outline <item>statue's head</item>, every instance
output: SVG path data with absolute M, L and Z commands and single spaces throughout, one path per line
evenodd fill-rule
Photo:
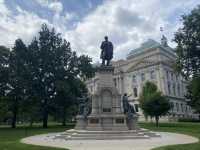
M 105 41 L 108 41 L 108 36 L 106 36 L 104 37 Z

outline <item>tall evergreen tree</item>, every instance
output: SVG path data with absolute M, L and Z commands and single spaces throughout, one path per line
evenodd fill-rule
M 4 119 L 8 113 L 8 106 L 6 94 L 8 89 L 9 89 L 8 84 L 8 76 L 9 66 L 8 64 L 9 60 L 10 50 L 7 48 L 3 46 L 0 46 L 0 122 L 4 120 Z
M 0 46 L 0 94 L 1 98 L 3 96 L 5 96 L 5 91 L 9 88 L 7 87 L 8 79 L 9 63 L 9 61 L 10 50 L 9 49 L 3 46 Z
M 17 39 L 15 42 L 15 44 L 9 58 L 9 71 L 8 88 L 9 86 L 7 97 L 8 95 L 10 103 L 10 107 L 12 114 L 12 128 L 15 128 L 16 126 L 17 116 L 19 109 L 20 105 L 24 99 L 26 94 L 26 79 L 28 76 L 27 72 L 28 68 L 27 63 L 28 59 L 27 54 L 27 48 L 26 46 L 21 39 Z
M 90 65 L 91 60 L 89 57 L 83 56 L 78 57 L 76 53 L 71 50 L 70 43 L 62 39 L 61 35 L 56 33 L 54 27 L 51 31 L 46 24 L 43 24 L 38 38 L 35 38 L 29 46 L 30 62 L 29 62 L 31 70 L 31 79 L 32 87 L 31 91 L 33 91 L 32 95 L 40 101 L 42 109 L 43 115 L 43 127 L 46 128 L 47 126 L 49 111 L 52 106 L 57 103 L 65 104 L 62 106 L 63 110 L 63 115 L 64 117 L 66 107 L 70 105 L 71 101 L 68 100 L 73 98 L 77 94 L 72 90 L 72 86 L 71 82 L 76 80 L 79 77 L 90 77 L 94 70 L 90 69 L 85 70 L 83 69 L 92 67 L 91 63 Z M 82 64 L 84 59 L 85 65 Z M 57 100 L 61 98 L 63 100 Z M 63 89 L 66 88 L 66 90 Z

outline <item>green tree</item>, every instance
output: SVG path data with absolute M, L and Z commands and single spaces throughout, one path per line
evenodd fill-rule
M 146 82 L 143 88 L 143 90 L 141 94 L 139 99 L 140 101 L 140 106 L 145 114 L 151 117 L 155 117 L 156 122 L 156 126 L 158 126 L 159 118 L 162 116 L 167 114 L 170 108 L 170 105 L 168 100 L 163 96 L 161 92 L 157 90 L 157 86 L 154 83 L 150 82 Z
M 186 97 L 190 99 L 191 101 L 189 103 L 194 109 L 195 107 L 196 112 L 199 113 L 200 113 L 200 91 L 199 93 L 200 89 L 200 76 L 196 76 L 198 77 L 193 77 L 193 78 L 189 85 L 188 86 L 188 93 Z
M 56 111 L 59 116 L 57 117 L 60 118 L 62 121 L 62 125 L 65 126 L 66 124 L 67 117 L 70 118 L 73 117 L 70 115 L 69 117 L 69 111 L 67 110 L 74 110 L 70 114 L 76 114 L 77 110 L 77 104 L 76 97 L 80 97 L 82 92 L 86 89 L 85 84 L 83 84 L 81 80 L 77 78 L 70 78 L 70 80 L 62 81 L 57 82 L 56 91 L 57 92 L 56 96 L 55 100 L 56 99 L 55 103 L 56 107 Z M 67 119 L 69 120 L 71 119 Z
M 8 90 L 8 85 L 7 87 L 8 79 L 8 72 L 9 68 L 8 61 L 10 53 L 9 49 L 3 46 L 0 46 L 0 119 L 1 117 L 0 122 L 3 121 L 6 116 L 6 115 L 8 111 L 8 106 L 6 102 L 6 90 Z
M 30 56 L 29 57 L 29 65 L 31 77 L 30 81 L 31 81 L 30 91 L 32 91 L 31 95 L 33 95 L 41 104 L 42 111 L 43 117 L 43 128 L 47 128 L 48 116 L 50 112 L 50 108 L 53 108 L 56 103 L 60 103 L 58 105 L 62 106 L 63 114 L 63 119 L 65 118 L 65 109 L 71 104 L 71 100 L 75 97 L 77 93 L 73 88 L 78 86 L 73 83 L 77 79 L 90 77 L 93 72 L 91 63 L 91 59 L 87 56 L 82 56 L 78 57 L 76 52 L 72 51 L 71 48 L 70 43 L 65 40 L 63 40 L 60 34 L 55 32 L 54 28 L 50 30 L 45 23 L 43 24 L 39 33 L 39 38 L 34 38 L 28 48 Z M 66 122 L 63 120 L 63 124 Z
M 9 60 L 10 50 L 7 48 L 3 46 L 0 46 L 0 96 L 2 96 L 0 97 L 5 96 L 6 92 L 6 91 L 8 88 L 7 84 L 8 82 L 8 78 L 9 64 L 8 66 Z
M 0 95 L 1 99 L 0 104 L 1 109 L 4 104 L 12 113 L 12 127 L 15 128 L 17 119 L 19 114 L 21 120 L 30 120 L 30 124 L 32 124 L 34 120 L 37 120 L 35 111 L 39 111 L 42 115 L 43 125 L 44 129 L 47 127 L 48 119 L 48 115 L 52 114 L 52 110 L 56 109 L 57 105 L 62 111 L 61 115 L 63 126 L 66 122 L 66 114 L 68 108 L 76 108 L 76 96 L 80 95 L 82 87 L 82 81 L 94 75 L 94 70 L 91 63 L 92 59 L 85 55 L 77 56 L 76 52 L 71 50 L 70 43 L 63 39 L 59 33 L 56 33 L 54 28 L 49 29 L 46 24 L 43 24 L 37 38 L 35 37 L 27 47 L 20 38 L 16 40 L 12 51 L 4 47 L 0 47 Z M 2 101 L 6 95 L 7 101 Z M 5 111 L 2 110 L 1 114 Z
M 183 26 L 175 33 L 175 37 L 174 40 L 177 44 L 176 52 L 178 57 L 177 60 L 177 67 L 178 71 L 185 75 L 185 78 L 189 80 L 188 92 L 187 97 L 191 100 L 189 103 L 192 107 L 196 109 L 196 111 L 200 113 L 200 99 L 197 90 L 199 90 L 200 84 L 200 79 L 199 81 L 200 75 L 200 5 L 199 5 L 188 14 L 182 16 Z
M 78 59 L 78 65 L 80 78 L 84 81 L 89 78 L 92 78 L 93 77 L 95 72 L 95 68 L 91 65 L 92 60 L 89 56 L 85 55 L 81 55 Z
M 184 74 L 186 78 L 191 77 L 196 74 L 199 74 L 200 72 L 200 4 L 198 7 L 192 10 L 189 14 L 185 15 L 182 16 L 183 26 L 184 27 L 179 28 L 175 35 L 174 41 L 177 43 L 176 52 L 178 57 L 177 62 L 177 66 L 178 70 L 182 72 L 182 74 Z
M 50 30 L 48 28 L 46 24 L 43 24 L 38 38 L 34 38 L 30 45 L 28 46 L 30 56 L 29 63 L 30 70 L 31 74 L 31 86 L 30 91 L 32 91 L 31 94 L 34 97 L 39 101 L 42 110 L 42 114 L 43 126 L 46 129 L 48 120 L 49 110 L 53 101 L 55 97 L 55 82 L 57 78 L 63 79 L 63 74 L 59 74 L 61 69 L 63 69 L 64 65 L 62 64 L 66 56 L 62 53 L 61 49 L 63 49 L 62 45 L 62 40 L 59 34 L 56 34 L 54 29 Z M 69 43 L 65 43 L 65 46 L 68 48 L 67 45 Z M 65 51 L 69 49 L 65 49 L 64 49 Z
M 12 128 L 15 128 L 16 126 L 17 116 L 19 109 L 20 106 L 25 97 L 26 93 L 26 89 L 27 85 L 26 79 L 28 76 L 27 72 L 28 68 L 27 63 L 28 59 L 27 54 L 27 48 L 26 46 L 21 39 L 17 39 L 15 42 L 15 44 L 12 51 L 11 51 L 9 59 L 9 78 L 8 80 L 9 88 L 7 96 L 9 97 L 10 107 L 10 109 L 12 113 L 12 124 L 11 122 Z
M 1 122 L 5 122 L 9 117 L 9 109 L 8 100 L 6 96 L 2 96 L 1 98 L 0 96 L 0 125 L 1 123 Z

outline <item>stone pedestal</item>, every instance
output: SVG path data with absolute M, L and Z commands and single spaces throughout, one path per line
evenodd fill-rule
M 77 122 L 76 123 L 75 129 L 78 130 L 85 130 L 87 125 L 87 119 L 83 116 L 82 115 L 78 115 L 76 118 Z
M 138 114 L 134 114 L 132 118 L 131 119 L 127 119 L 127 125 L 129 130 L 138 130 L 139 128 L 137 123 L 138 121 L 138 116 L 139 118 Z
M 126 116 L 124 115 L 121 103 L 121 96 L 118 92 L 116 88 L 114 87 L 113 76 L 114 68 L 110 66 L 106 66 L 104 67 L 100 67 L 97 72 L 96 75 L 97 80 L 97 85 L 98 85 L 94 95 L 92 95 L 92 111 L 90 115 L 88 117 L 88 121 L 86 129 L 89 130 L 128 130 L 127 124 L 126 121 Z

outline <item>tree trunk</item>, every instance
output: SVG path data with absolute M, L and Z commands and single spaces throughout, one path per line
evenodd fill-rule
M 156 123 L 156 127 L 160 126 L 159 125 L 159 116 L 155 116 Z
M 43 109 L 43 128 L 47 128 L 48 126 L 48 111 L 47 100 L 44 100 Z
M 14 104 L 12 112 L 13 113 L 11 126 L 12 128 L 16 128 L 17 115 L 18 109 L 18 101 L 15 97 L 15 99 L 13 106 Z
M 66 126 L 66 111 L 65 107 L 63 107 L 63 111 L 61 112 L 63 112 L 62 117 L 62 126 Z

